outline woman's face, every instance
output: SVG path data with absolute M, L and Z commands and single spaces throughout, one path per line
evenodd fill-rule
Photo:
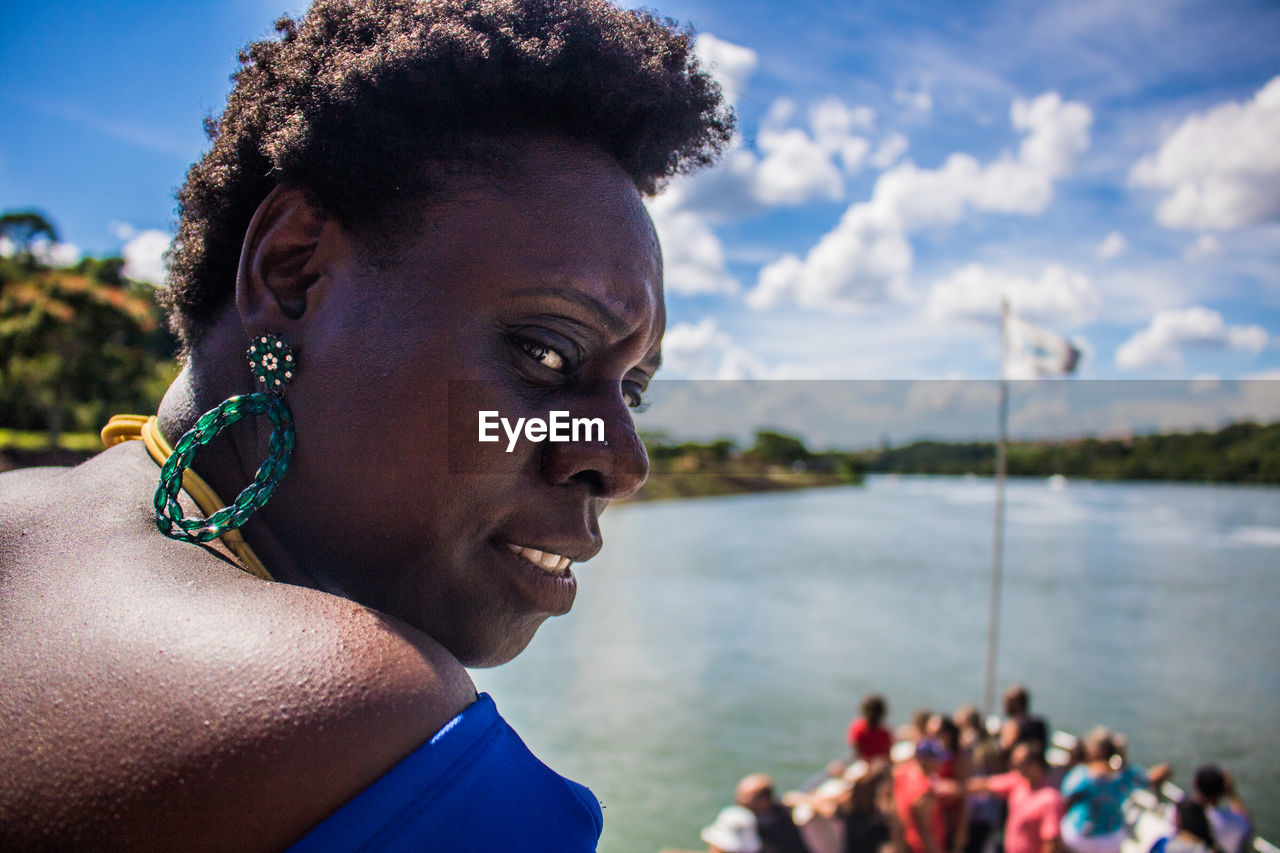
M 630 412 L 657 368 L 664 321 L 659 244 L 639 195 L 612 159 L 568 142 L 542 141 L 529 145 L 521 176 L 497 188 L 479 180 L 413 211 L 392 251 L 356 242 L 328 265 L 331 273 L 308 294 L 309 325 L 299 347 L 299 377 L 287 395 L 296 417 L 297 446 L 290 471 L 265 514 L 274 533 L 320 587 L 384 611 L 424 630 L 468 665 L 497 665 L 523 650 L 544 618 L 570 610 L 577 581 L 563 563 L 588 560 L 602 545 L 598 519 L 609 501 L 631 495 L 644 481 L 649 467 Z M 548 417 L 553 410 L 603 421 L 605 441 L 510 442 L 501 425 L 496 443 L 478 440 L 482 410 L 508 420 Z

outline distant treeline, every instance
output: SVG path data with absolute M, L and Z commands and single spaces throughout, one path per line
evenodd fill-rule
M 1012 476 L 1050 476 L 1056 474 L 1078 479 L 1123 480 L 1165 480 L 1237 483 L 1280 484 L 1280 421 L 1266 426 L 1246 421 L 1212 432 L 1158 434 L 1121 439 L 1090 438 L 1050 442 L 1011 442 L 1008 446 L 1008 473 Z M 772 431 L 759 431 L 752 446 L 744 448 L 727 439 L 701 444 L 692 442 L 674 443 L 661 434 L 645 435 L 654 475 L 774 475 L 777 480 L 788 474 L 796 486 L 834 482 L 860 482 L 865 473 L 993 476 L 995 468 L 994 442 L 953 443 L 922 440 L 905 446 L 862 451 L 810 452 L 799 438 Z
M 1246 421 L 1212 432 L 1176 433 L 1140 436 L 1127 439 L 1085 439 L 1056 442 L 1015 442 L 1008 445 L 1008 473 L 1012 476 L 1050 476 L 1058 473 L 1069 478 L 1113 480 L 1162 480 L 1280 484 L 1280 421 L 1266 426 Z M 909 445 L 860 454 L 870 472 L 909 474 L 993 475 L 995 467 L 995 443 L 949 443 L 921 441 Z
M 651 476 L 636 498 L 642 500 L 694 497 L 798 489 L 862 482 L 865 465 L 855 454 L 840 452 L 812 452 L 799 438 L 770 430 L 756 432 L 753 444 L 745 448 L 726 438 L 707 443 L 674 442 L 662 433 L 642 433 L 650 459 Z

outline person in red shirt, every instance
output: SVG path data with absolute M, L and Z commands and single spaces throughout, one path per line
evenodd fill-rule
M 862 715 L 851 722 L 847 735 L 847 741 L 853 752 L 853 760 L 860 759 L 869 763 L 877 758 L 889 758 L 892 741 L 892 734 L 883 724 L 887 710 L 884 698 L 878 694 L 871 694 L 864 699 L 861 706 Z
M 914 758 L 895 766 L 893 773 L 893 782 L 895 806 L 903 828 L 903 840 L 913 853 L 942 853 L 945 828 L 937 796 L 934 790 L 939 781 L 937 777 L 938 769 L 950 756 L 939 741 L 926 737 L 917 742 Z M 954 788 L 955 782 L 943 782 L 950 785 Z
M 1057 787 L 1049 782 L 1043 746 L 1034 741 L 1018 743 L 1011 755 L 1012 772 L 970 779 L 966 789 L 971 793 L 989 792 L 1007 799 L 1009 808 L 1005 828 L 1004 853 L 1061 853 L 1060 826 L 1065 810 L 1065 802 Z

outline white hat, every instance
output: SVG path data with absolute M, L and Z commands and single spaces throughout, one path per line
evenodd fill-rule
M 702 830 L 701 839 L 727 853 L 759 853 L 762 845 L 758 833 L 755 815 L 749 810 L 741 806 L 734 805 L 724 808 L 718 815 L 714 823 Z

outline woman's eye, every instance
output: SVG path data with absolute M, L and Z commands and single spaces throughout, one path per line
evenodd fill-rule
M 531 341 L 520 341 L 520 348 L 533 360 L 550 369 L 561 372 L 565 369 L 565 360 L 557 351 L 547 346 Z

